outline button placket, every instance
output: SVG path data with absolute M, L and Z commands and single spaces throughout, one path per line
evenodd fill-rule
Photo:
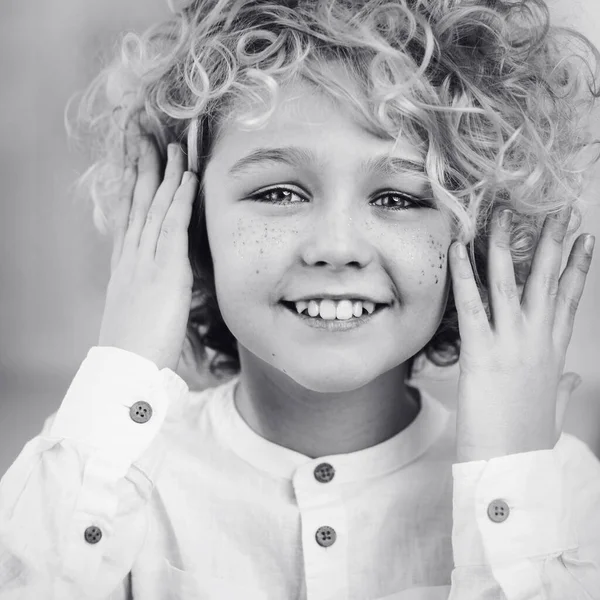
M 302 550 L 303 554 L 308 598 L 328 598 L 339 597 L 340 591 L 346 589 L 348 579 L 347 566 L 347 515 L 345 506 L 342 501 L 340 487 L 334 478 L 336 472 L 335 461 L 327 462 L 321 460 L 307 463 L 299 467 L 293 477 L 293 484 L 301 520 Z M 337 476 L 341 475 L 338 468 Z

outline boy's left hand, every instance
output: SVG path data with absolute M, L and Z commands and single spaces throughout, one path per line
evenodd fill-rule
M 546 219 L 521 298 L 515 279 L 514 268 L 509 247 L 510 235 L 510 212 L 508 225 L 501 226 L 496 212 L 492 221 L 488 262 L 488 280 L 491 322 L 488 318 L 474 279 L 472 268 L 467 256 L 459 257 L 459 243 L 453 244 L 449 258 L 461 339 L 457 418 L 457 461 L 485 460 L 504 455 L 553 448 L 560 437 L 566 402 L 577 377 L 563 372 L 567 350 L 572 334 L 575 314 L 584 288 L 591 261 L 593 248 L 588 250 L 583 246 L 588 236 L 580 235 L 574 243 L 564 272 L 560 275 L 564 241 L 572 209 L 568 208 Z

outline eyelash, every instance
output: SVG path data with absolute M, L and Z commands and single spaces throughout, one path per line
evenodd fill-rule
M 302 196 L 293 190 L 282 187 L 277 187 L 275 188 L 271 188 L 250 196 L 248 199 L 259 202 L 270 202 L 267 200 L 259 200 L 259 198 L 263 198 L 269 194 L 276 192 L 287 192 L 302 197 Z M 387 196 L 396 196 L 411 203 L 415 207 L 420 207 L 424 206 L 423 201 L 404 193 L 396 192 L 386 192 L 373 199 L 378 200 Z M 292 204 L 301 204 L 298 202 L 270 201 L 271 204 L 287 205 Z M 401 211 L 412 207 L 383 207 L 382 205 L 381 208 L 386 208 L 389 210 Z

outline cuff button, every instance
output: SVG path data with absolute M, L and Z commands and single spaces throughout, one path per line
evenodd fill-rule
M 496 499 L 489 504 L 487 512 L 489 517 L 491 521 L 499 523 L 505 521 L 508 517 L 510 513 L 510 509 L 506 503 L 506 502 L 500 499 Z
M 99 542 L 102 537 L 102 533 L 101 529 L 95 526 L 91 526 L 85 529 L 84 537 L 87 542 L 91 544 L 95 544 Z
M 145 423 L 149 421 L 152 416 L 152 408 L 149 403 L 143 401 L 139 401 L 130 406 L 130 416 L 133 421 L 137 423 Z

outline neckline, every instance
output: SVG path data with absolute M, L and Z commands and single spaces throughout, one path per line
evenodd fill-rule
M 450 414 L 448 409 L 438 400 L 421 388 L 412 384 L 420 393 L 421 407 L 414 420 L 403 430 L 385 441 L 367 448 L 349 453 L 328 455 L 312 458 L 263 438 L 248 425 L 239 413 L 234 401 L 234 390 L 239 381 L 239 374 L 220 386 L 209 408 L 217 424 L 217 434 L 225 444 L 246 462 L 269 474 L 291 480 L 298 467 L 310 463 L 328 462 L 336 466 L 336 483 L 357 481 L 380 476 L 403 467 L 423 454 L 442 434 L 446 427 Z

